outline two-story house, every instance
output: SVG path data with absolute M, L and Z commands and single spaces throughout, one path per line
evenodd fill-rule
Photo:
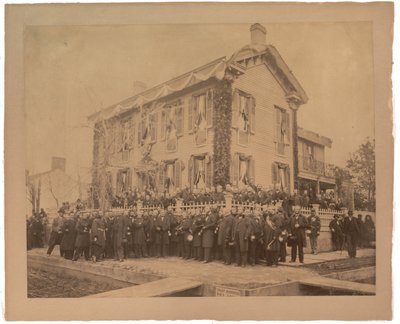
M 223 57 L 127 99 L 90 116 L 89 120 L 95 124 L 93 167 L 94 184 L 106 173 L 106 178 L 116 195 L 132 187 L 154 187 L 160 192 L 173 192 L 184 187 L 200 190 L 229 183 L 237 187 L 253 182 L 266 188 L 275 187 L 291 192 L 296 184 L 299 167 L 297 137 L 297 109 L 308 100 L 303 89 L 275 47 L 266 43 L 266 29 L 261 24 L 253 24 L 250 29 L 251 43 L 241 48 L 228 59 Z

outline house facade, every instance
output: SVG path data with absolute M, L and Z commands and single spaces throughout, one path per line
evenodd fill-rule
M 119 195 L 133 187 L 155 189 L 159 192 L 173 193 L 187 187 L 196 190 L 212 189 L 216 186 L 229 184 L 238 188 L 250 184 L 262 185 L 265 189 L 275 187 L 290 193 L 297 185 L 299 170 L 299 146 L 297 140 L 297 111 L 308 99 L 303 89 L 276 49 L 271 45 L 266 45 L 266 29 L 258 23 L 250 27 L 251 44 L 241 48 L 228 59 L 224 57 L 134 96 L 92 115 L 88 118 L 94 125 L 93 183 L 99 183 L 102 188 L 106 182 L 113 194 Z

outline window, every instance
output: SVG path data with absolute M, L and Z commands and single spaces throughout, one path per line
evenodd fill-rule
M 275 109 L 275 134 L 276 152 L 281 155 L 286 155 L 286 146 L 290 145 L 290 117 L 289 113 L 285 110 L 277 107 Z
M 193 132 L 195 135 L 195 141 L 197 145 L 201 145 L 206 143 L 207 137 L 207 128 L 212 127 L 213 121 L 213 92 L 211 88 L 205 92 L 198 95 L 193 96 L 190 103 L 189 107 L 188 122 L 188 128 L 189 132 Z
M 122 169 L 124 170 L 119 170 L 117 173 L 116 193 L 116 194 L 120 196 L 130 189 L 131 185 L 131 177 L 132 177 L 130 169 Z
M 179 160 L 171 160 L 169 161 L 164 161 L 160 164 L 159 173 L 159 188 L 161 192 L 167 192 L 171 194 L 175 193 L 175 192 L 182 187 L 182 162 Z
M 177 138 L 183 135 L 183 107 L 181 99 L 173 104 L 166 106 L 161 112 L 161 139 L 166 141 L 166 148 L 168 152 L 173 152 L 177 150 Z
M 247 146 L 249 142 L 250 134 L 255 134 L 255 99 L 250 95 L 238 90 L 235 90 L 233 95 L 232 110 L 232 127 L 237 128 L 238 144 L 242 145 Z
M 212 157 L 207 154 L 204 155 L 192 156 L 189 161 L 189 179 L 190 187 L 194 189 L 203 190 L 206 188 L 211 188 L 213 185 L 213 168 Z
M 156 112 L 152 112 L 154 113 L 147 114 L 143 114 L 140 120 L 138 127 L 138 135 L 137 142 L 139 146 L 141 146 L 147 143 L 152 143 L 156 142 L 157 138 L 158 117 L 158 113 Z
M 251 156 L 247 156 L 242 154 L 237 153 L 233 155 L 231 163 L 231 183 L 235 186 L 241 187 L 248 184 L 255 183 L 255 161 Z
M 274 188 L 279 189 L 285 192 L 290 193 L 290 170 L 288 165 L 287 164 L 279 163 L 276 162 L 272 164 L 272 180 Z

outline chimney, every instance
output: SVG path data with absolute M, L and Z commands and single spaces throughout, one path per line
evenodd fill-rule
M 66 160 L 65 158 L 57 157 L 52 157 L 51 170 L 52 171 L 58 169 L 64 172 L 66 171 Z
M 267 34 L 265 27 L 258 23 L 254 23 L 250 28 L 251 36 L 251 43 L 252 45 L 256 45 L 260 44 L 265 45 L 266 43 L 266 32 Z

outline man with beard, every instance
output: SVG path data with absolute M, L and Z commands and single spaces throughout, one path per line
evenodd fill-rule
M 346 239 L 348 254 L 350 258 L 355 258 L 356 256 L 356 252 L 360 231 L 357 219 L 353 217 L 353 211 L 349 209 L 348 213 L 348 217 L 345 218 L 343 228 L 344 228 L 344 232 Z
M 242 208 L 239 208 L 237 216 L 234 225 L 233 232 L 235 245 L 236 257 L 236 266 L 246 267 L 247 263 L 248 253 L 248 241 L 250 234 L 251 230 L 249 216 L 249 212 L 247 209 L 244 213 Z
M 312 208 L 311 213 L 311 214 L 307 219 L 309 228 L 307 231 L 308 235 L 310 239 L 310 242 L 312 254 L 317 254 L 318 242 L 318 237 L 320 233 L 321 224 L 319 216 L 316 215 L 316 212 L 314 208 Z
M 297 257 L 297 252 L 298 250 L 300 263 L 304 263 L 304 253 L 303 248 L 306 247 L 306 238 L 305 231 L 308 226 L 307 220 L 300 212 L 300 206 L 294 206 L 294 213 L 291 218 L 290 225 L 290 235 L 292 244 L 291 251 L 291 263 L 295 262 Z
M 211 250 L 213 246 L 214 240 L 214 232 L 216 224 L 217 218 L 216 210 L 214 209 L 211 211 L 208 206 L 207 208 L 206 206 L 205 213 L 206 213 L 203 224 L 202 231 L 202 247 L 204 251 L 204 263 L 207 263 L 211 261 Z
M 75 247 L 76 233 L 76 222 L 75 218 L 71 215 L 69 215 L 69 217 L 65 220 L 63 225 L 62 228 L 62 232 L 63 232 L 60 246 L 60 250 L 62 250 L 64 254 L 64 258 L 72 261 Z
M 260 241 L 262 240 L 263 234 L 263 225 L 261 219 L 261 214 L 259 211 L 255 211 L 251 214 L 250 218 L 250 222 L 251 228 L 249 246 L 249 262 L 251 266 L 254 266 L 257 262 L 258 264 L 258 253 L 260 249 Z
M 91 230 L 92 252 L 92 258 L 93 262 L 101 261 L 103 257 L 106 244 L 106 232 L 105 230 L 106 226 L 105 221 L 104 221 L 99 213 L 96 213 L 95 218 L 92 223 Z
M 202 252 L 201 248 L 202 240 L 202 234 L 201 229 L 203 225 L 203 219 L 202 215 L 201 210 L 197 208 L 194 212 L 194 217 L 192 225 L 192 230 L 193 236 L 192 247 L 193 251 L 192 255 L 195 260 L 197 260 L 201 261 L 202 259 Z
M 143 213 L 140 211 L 138 211 L 137 216 L 134 221 L 133 224 L 134 231 L 133 238 L 134 247 L 135 251 L 135 255 L 137 258 L 146 257 L 147 257 L 146 239 L 145 226 L 143 216 L 142 218 Z
M 126 221 L 122 213 L 116 213 L 112 226 L 113 249 L 114 251 L 114 260 L 122 262 L 123 260 L 124 262 L 123 256 L 124 258 L 123 251 L 123 245 L 126 241 Z
M 39 214 L 35 213 L 34 217 L 33 217 L 31 225 L 32 237 L 32 247 L 38 248 L 42 248 L 43 246 L 43 242 L 42 237 L 44 230 L 44 228 Z
M 278 221 L 279 223 L 279 215 L 277 218 L 273 213 L 269 213 L 267 216 L 264 227 L 264 234 L 263 238 L 265 246 L 266 256 L 266 265 L 276 267 L 278 264 L 278 255 L 280 247 L 279 240 L 280 231 Z
M 232 208 L 230 213 L 225 207 L 222 214 L 223 217 L 220 223 L 218 234 L 218 245 L 222 253 L 224 264 L 230 265 L 232 256 L 232 248 L 229 244 L 231 240 L 232 235 L 232 231 L 234 220 L 234 216 L 236 212 L 235 208 Z
M 191 212 L 189 215 L 187 211 L 183 211 L 182 214 L 182 222 L 180 226 L 180 231 L 182 232 L 183 240 L 183 256 L 182 254 L 183 259 L 188 259 L 190 258 L 191 250 L 191 246 L 193 238 L 193 236 L 191 230 L 192 225 Z
M 129 258 L 131 254 L 134 250 L 134 228 L 133 223 L 134 225 L 135 216 L 133 212 L 129 211 L 126 216 L 124 215 L 126 222 L 126 233 L 125 238 L 126 236 L 126 242 L 123 243 L 124 256 L 124 260 L 125 259 Z
M 89 214 L 86 214 L 79 220 L 76 226 L 76 230 L 77 234 L 76 233 L 75 248 L 76 246 L 75 253 L 73 259 L 73 261 L 77 261 L 82 254 L 83 252 L 85 259 L 85 260 L 89 260 L 90 248 L 90 225 Z
M 146 237 L 147 245 L 147 250 L 149 254 L 150 257 L 154 257 L 157 255 L 156 246 L 156 234 L 157 220 L 159 215 L 159 211 L 157 210 L 152 211 L 154 212 L 149 212 L 149 216 L 148 223 L 147 227 L 148 229 L 146 233 L 147 239 Z
M 106 237 L 105 244 L 105 254 L 106 258 L 112 258 L 114 257 L 113 238 L 113 231 L 112 231 L 114 219 L 114 215 L 110 212 L 106 212 L 105 221 L 105 233 Z
M 343 248 L 344 240 L 343 225 L 342 221 L 339 219 L 339 215 L 335 214 L 333 220 L 329 223 L 329 227 L 331 231 L 332 235 L 333 250 L 335 251 L 344 249 Z
M 157 218 L 156 225 L 156 235 L 155 240 L 157 253 L 157 257 L 164 257 L 168 256 L 168 252 L 169 242 L 171 234 L 170 229 L 170 220 L 166 215 L 165 209 L 161 209 L 159 217 Z
M 62 235 L 62 228 L 64 220 L 63 216 L 64 216 L 63 210 L 59 210 L 58 215 L 59 213 L 58 217 L 54 218 L 53 222 L 52 223 L 52 227 L 48 246 L 47 255 L 50 256 L 55 246 L 55 245 L 59 245 L 61 243 Z M 61 250 L 60 253 L 61 255 Z

